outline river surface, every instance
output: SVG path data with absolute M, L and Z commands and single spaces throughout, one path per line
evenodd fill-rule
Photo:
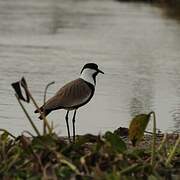
M 180 24 L 175 20 L 165 17 L 161 9 L 148 4 L 138 3 L 121 3 L 111 0 L 16 0 L 0 0 L 0 128 L 4 128 L 15 134 L 19 134 L 24 130 L 33 131 L 30 125 L 18 104 L 11 87 L 11 83 L 18 80 L 23 76 L 25 77 L 32 93 L 38 104 L 42 104 L 44 88 L 51 80 L 56 82 L 48 90 L 47 96 L 50 97 L 65 83 L 78 77 L 81 69 L 84 64 L 88 62 L 96 62 L 106 74 L 98 76 L 95 95 L 90 103 L 79 110 L 77 114 L 76 126 L 78 134 L 87 133 L 101 133 L 107 130 L 113 130 L 121 126 L 127 126 L 134 115 L 141 113 L 147 113 L 153 110 L 156 112 L 157 120 L 157 127 L 163 131 L 180 131 Z M 48 116 L 48 120 L 53 122 L 56 132 L 63 135 L 66 135 L 66 127 L 64 117 L 66 112 L 63 110 L 53 112 Z M 33 114 L 34 106 L 25 103 L 25 106 L 39 128 L 41 127 L 41 121 Z

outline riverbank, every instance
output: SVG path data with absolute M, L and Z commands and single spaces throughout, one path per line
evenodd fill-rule
M 175 4 L 179 4 L 180 2 L 179 0 L 116 0 L 118 1 L 131 2 L 145 2 L 158 3 L 163 3 L 172 4 L 170 5 Z
M 118 0 L 116 1 L 123 2 L 139 2 L 150 3 L 154 5 L 159 6 L 164 11 L 164 15 L 168 17 L 174 18 L 175 19 L 180 20 L 180 1 L 178 0 Z
M 169 154 L 178 139 L 178 134 L 170 134 L 166 137 L 162 134 L 157 135 L 157 138 L 155 159 L 152 162 L 151 151 L 151 147 L 152 135 L 145 135 L 145 138 L 135 147 L 132 146 L 126 135 L 120 136 L 116 131 L 115 133 L 107 132 L 102 136 L 97 136 L 89 134 L 78 136 L 76 138 L 76 143 L 69 143 L 67 138 L 57 136 L 56 134 L 50 134 L 37 137 L 30 137 L 25 131 L 20 137 L 14 137 L 6 132 L 2 133 L 0 137 L 0 175 L 2 179 L 50 179 L 54 180 L 61 179 L 84 179 L 88 180 L 95 179 L 103 179 L 107 180 L 118 179 L 177 179 L 180 177 L 178 172 L 180 171 L 180 148 L 178 148 L 174 156 L 170 162 L 167 162 Z

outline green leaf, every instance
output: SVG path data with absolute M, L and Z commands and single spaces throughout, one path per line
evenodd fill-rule
M 106 132 L 105 136 L 106 140 L 110 143 L 113 149 L 119 153 L 120 153 L 124 152 L 127 148 L 125 143 L 118 135 L 114 134 L 113 133 L 108 131 L 109 132 Z
M 105 180 L 117 180 L 121 179 L 121 177 L 119 171 L 112 171 L 114 172 L 107 173 L 105 177 Z
M 73 171 L 67 166 L 61 166 L 61 167 L 56 169 L 56 174 L 59 178 L 60 179 L 65 180 L 66 179 L 70 179 L 70 178 L 72 175 Z
M 55 147 L 58 140 L 56 136 L 56 135 L 51 134 L 49 135 L 39 136 L 34 138 L 32 141 L 32 147 L 35 149 L 46 149 L 46 147 Z
M 148 178 L 148 180 L 157 180 L 160 179 L 154 176 L 154 175 L 150 175 Z
M 1 140 L 3 141 L 7 141 L 8 139 L 8 134 L 9 136 L 8 132 L 4 131 L 3 135 L 2 133 L 1 136 Z
M 147 114 L 141 114 L 134 117 L 131 122 L 129 128 L 129 138 L 132 142 L 133 146 L 135 146 L 137 142 L 138 142 L 143 138 L 144 132 L 148 124 L 150 119 L 150 115 L 151 113 Z

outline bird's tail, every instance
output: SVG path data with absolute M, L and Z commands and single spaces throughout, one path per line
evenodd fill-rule
M 44 106 L 41 106 L 40 109 L 41 112 L 43 112 Z M 35 113 L 39 113 L 38 109 L 37 109 L 33 112 Z
M 50 110 L 46 110 L 45 108 L 45 111 L 43 105 L 42 107 L 41 105 L 40 110 L 44 115 L 45 117 L 52 111 Z M 39 113 L 38 109 L 37 109 L 33 112 L 35 113 Z M 40 114 L 39 119 L 43 119 L 43 116 L 41 115 Z

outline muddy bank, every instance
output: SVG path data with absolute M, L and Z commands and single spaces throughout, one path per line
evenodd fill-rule
M 123 2 L 140 2 L 149 3 L 153 5 L 155 5 L 161 7 L 164 12 L 163 12 L 165 16 L 170 17 L 175 19 L 180 20 L 180 1 L 178 0 L 118 0 L 116 1 Z

